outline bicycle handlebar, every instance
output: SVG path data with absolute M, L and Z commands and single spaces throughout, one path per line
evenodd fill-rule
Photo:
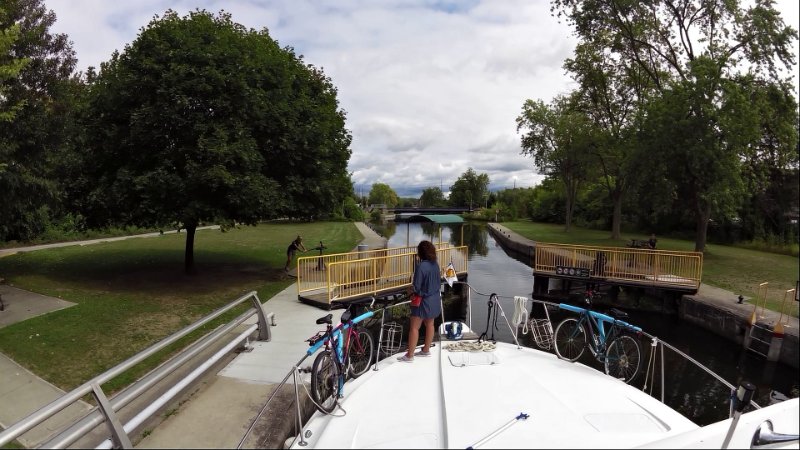
M 350 327 L 374 315 L 375 311 L 370 310 L 352 319 L 338 325 L 334 327 L 330 324 L 328 329 L 321 335 L 319 339 L 314 342 L 310 342 L 310 346 L 307 350 L 307 355 L 310 355 L 314 353 L 333 337 L 340 337 L 342 332 L 350 328 Z M 374 304 L 374 297 L 373 302 Z

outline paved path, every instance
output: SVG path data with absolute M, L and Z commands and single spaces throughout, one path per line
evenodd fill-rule
M 157 232 L 134 235 L 114 237 L 94 239 L 90 240 L 62 242 L 22 247 L 0 249 L 0 257 L 8 256 L 18 253 L 62 247 L 78 245 L 82 246 L 108 242 L 111 242 L 136 238 L 156 237 L 165 234 L 173 234 L 180 231 L 172 230 L 171 231 Z M 219 229 L 218 225 L 199 227 L 196 230 Z
M 4 429 L 64 394 L 62 390 L 35 375 L 0 352 L 0 427 Z M 0 285 L 0 294 L 3 298 L 5 308 L 0 314 L 0 328 L 36 316 L 75 305 L 74 303 L 52 297 L 46 296 L 5 285 Z M 92 408 L 86 402 L 79 402 L 67 408 L 37 427 L 20 436 L 19 442 L 29 448 L 39 443 L 61 427 L 85 415 Z
M 314 321 L 329 312 L 298 302 L 296 285 L 292 285 L 264 303 L 264 312 L 275 312 L 277 326 L 272 329 L 272 342 L 251 342 L 254 348 L 251 352 L 239 354 L 236 358 L 202 386 L 188 401 L 149 434 L 137 447 L 152 448 L 235 448 L 269 394 L 302 357 L 308 346 L 305 340 L 321 328 Z M 0 353 L 0 425 L 4 428 L 42 407 L 62 395 L 62 391 L 26 370 Z M 20 437 L 20 442 L 28 448 L 42 442 L 56 430 L 86 414 L 90 406 L 82 402 L 66 409 L 48 421 Z M 8 286 L 1 286 L 4 297 L 9 293 L 9 305 L 15 309 L 45 312 L 70 306 L 70 302 L 21 290 Z M 385 248 L 387 240 L 376 233 L 364 223 L 355 223 L 364 238 L 360 243 L 371 249 Z M 12 249 L 16 252 L 73 245 L 84 245 L 128 238 L 122 237 L 81 242 L 63 243 Z M 13 311 L 15 321 L 30 317 Z M 159 236 L 159 232 L 131 237 Z M 307 360 L 301 367 L 310 366 L 313 361 Z M 248 324 L 257 321 L 254 316 Z M 310 376 L 305 374 L 305 382 Z

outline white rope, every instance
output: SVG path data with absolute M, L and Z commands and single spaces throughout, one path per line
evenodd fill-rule
M 527 298 L 520 296 L 514 296 L 514 304 L 515 308 L 513 317 L 512 322 L 517 329 L 522 323 L 522 334 L 525 335 L 530 331 L 528 319 L 529 313 L 526 308 Z
M 451 343 L 444 346 L 444 350 L 445 349 L 452 352 L 485 352 L 494 351 L 496 347 L 496 344 L 486 341 L 481 342 L 475 341 L 458 341 L 460 342 Z

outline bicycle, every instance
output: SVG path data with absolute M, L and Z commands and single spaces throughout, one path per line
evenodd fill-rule
M 613 309 L 607 315 L 588 309 L 561 303 L 558 308 L 574 312 L 579 314 L 578 318 L 566 318 L 559 323 L 555 330 L 554 336 L 555 352 L 559 358 L 572 362 L 580 358 L 587 347 L 598 362 L 603 363 L 606 374 L 630 383 L 638 373 L 641 360 L 641 350 L 639 344 L 630 334 L 641 332 L 641 328 L 620 320 L 628 317 L 625 312 Z M 595 294 L 593 290 L 587 290 L 585 299 L 589 307 Z M 606 333 L 605 326 L 606 322 L 611 325 Z
M 352 319 L 350 307 L 341 315 L 341 323 L 335 327 L 332 324 L 332 313 L 316 320 L 316 324 L 326 324 L 326 330 L 318 333 L 307 340 L 310 347 L 307 351 L 307 356 L 311 355 L 324 346 L 323 351 L 317 355 L 312 365 L 311 376 L 311 396 L 317 408 L 324 413 L 331 413 L 338 403 L 338 399 L 343 396 L 344 383 L 348 375 L 354 379 L 364 374 L 370 366 L 374 352 L 373 337 L 369 332 L 358 328 L 358 323 L 374 315 L 374 311 L 368 311 Z M 374 304 L 374 298 L 370 305 Z

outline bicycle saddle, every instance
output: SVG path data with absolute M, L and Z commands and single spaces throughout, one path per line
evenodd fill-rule
M 616 319 L 626 319 L 630 316 L 626 312 L 615 308 L 612 308 L 607 311 L 608 315 Z
M 342 313 L 341 318 L 341 322 L 344 323 L 345 323 L 352 319 L 351 318 L 352 314 L 350 310 L 349 309 Z
M 316 324 L 322 324 L 324 323 L 328 324 L 332 324 L 332 319 L 333 315 L 331 314 L 329 314 L 316 320 Z

